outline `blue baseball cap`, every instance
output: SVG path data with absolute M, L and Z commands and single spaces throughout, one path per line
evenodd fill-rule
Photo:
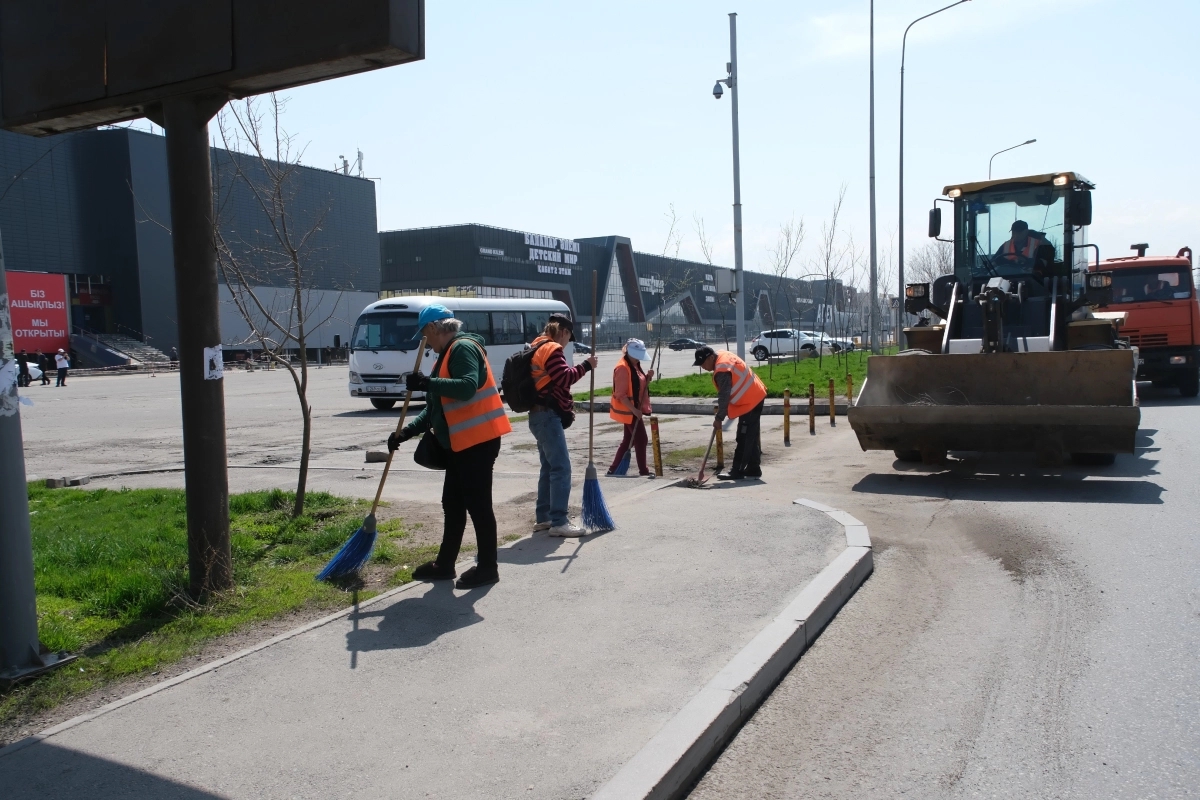
M 443 319 L 451 318 L 455 315 L 449 309 L 442 305 L 438 304 L 434 304 L 426 307 L 421 311 L 418 319 L 417 328 L 418 334 L 424 330 L 425 326 L 431 322 Z

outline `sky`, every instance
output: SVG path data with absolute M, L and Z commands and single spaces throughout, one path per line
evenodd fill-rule
M 426 60 L 290 90 L 283 124 L 305 146 L 303 163 L 326 168 L 362 149 L 366 174 L 376 181 L 380 230 L 474 222 L 561 237 L 628 235 L 638 251 L 663 252 L 672 205 L 681 224 L 680 257 L 701 259 L 692 217 L 704 219 L 719 264 L 733 266 L 731 102 L 711 96 L 729 58 L 729 11 L 737 12 L 745 268 L 765 270 L 781 223 L 803 219 L 807 236 L 791 274 L 806 273 L 841 186 L 847 187 L 841 228 L 865 249 L 869 241 L 869 17 L 867 0 L 743 1 L 482 2 L 426 0 Z M 1168 0 L 971 0 L 916 24 L 909 33 L 906 64 L 905 249 L 924 246 L 927 211 L 946 184 L 985 179 L 992 153 L 1034 137 L 1038 142 L 995 157 L 995 177 L 1075 170 L 1096 183 L 1091 239 L 1105 257 L 1127 255 L 1130 243 L 1149 242 L 1152 254 L 1174 253 L 1184 245 L 1200 246 L 1199 161 L 1195 153 L 1198 71 L 1190 34 L 1200 27 L 1200 2 Z M 880 0 L 875 15 L 875 139 L 878 257 L 884 264 L 897 245 L 900 49 L 906 24 L 952 0 Z

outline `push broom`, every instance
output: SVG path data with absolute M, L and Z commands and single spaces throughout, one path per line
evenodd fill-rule
M 597 532 L 614 530 L 615 526 L 602 495 L 595 466 L 593 462 L 594 448 L 594 407 L 595 369 L 591 373 L 589 393 L 589 460 L 585 475 L 582 504 L 582 526 L 590 531 Z M 596 320 L 597 272 L 593 269 L 592 280 L 592 312 L 591 339 L 592 355 L 596 354 L 595 332 Z
M 375 515 L 395 452 L 389 449 L 388 455 L 373 504 L 361 527 L 360 526 L 315 578 L 319 580 L 333 580 L 359 571 L 370 559 L 377 537 L 377 525 Z M 406 394 L 396 431 L 398 436 L 403 429 L 412 393 L 410 389 Z M 422 336 L 413 371 L 419 371 L 426 345 L 426 338 Z

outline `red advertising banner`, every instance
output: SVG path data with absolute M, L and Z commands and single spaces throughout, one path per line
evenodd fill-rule
M 69 329 L 69 306 L 65 278 L 60 274 L 34 273 L 7 270 L 6 275 L 15 352 L 19 353 L 23 348 L 32 354 L 39 349 L 45 353 L 52 353 L 60 349 L 69 350 L 70 344 Z

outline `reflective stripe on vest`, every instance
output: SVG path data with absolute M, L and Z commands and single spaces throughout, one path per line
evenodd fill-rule
M 1043 240 L 1037 239 L 1033 236 L 1029 236 L 1024 247 L 1021 249 L 1020 256 L 1026 259 L 1033 258 L 1036 251 L 1036 247 L 1044 243 Z M 1002 252 L 1002 257 L 1011 259 L 1016 253 L 1015 243 L 1010 239 L 1004 244 Z
M 480 350 L 486 373 L 486 380 L 470 399 L 462 401 L 444 398 L 441 402 L 449 433 L 452 451 L 458 452 L 508 433 L 512 430 L 490 367 L 485 351 L 470 339 L 454 339 L 441 363 L 438 378 L 450 378 L 449 363 L 453 348 L 465 340 Z
M 634 420 L 632 409 L 616 396 L 615 391 L 611 398 L 609 417 L 615 421 L 625 424 L 632 424 Z M 623 356 L 614 369 L 614 375 L 613 386 L 617 384 L 616 375 L 617 371 L 624 369 L 626 376 L 626 383 L 632 392 L 631 370 L 627 362 Z M 637 404 L 637 398 L 632 401 Z
M 542 343 L 548 343 L 548 346 L 540 347 L 531 359 L 531 372 L 536 392 L 540 394 L 544 393 L 551 381 L 551 377 L 545 367 L 546 360 L 555 352 L 563 349 L 561 345 L 544 335 L 540 335 L 531 343 L 531 347 L 536 347 Z
M 717 372 L 730 372 L 732 379 L 732 387 L 727 411 L 730 418 L 737 418 L 750 411 L 766 398 L 766 387 L 754 372 L 739 358 L 729 351 L 718 351 L 713 380 L 716 385 L 715 377 Z

